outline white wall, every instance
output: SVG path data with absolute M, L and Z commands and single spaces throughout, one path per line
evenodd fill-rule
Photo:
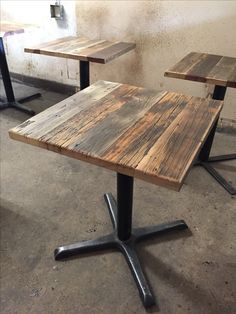
M 62 21 L 50 18 L 50 4 L 53 4 L 53 1 L 44 0 L 38 1 L 13 1 L 1 0 L 1 20 L 10 21 L 15 21 L 26 24 L 25 33 L 7 37 L 4 39 L 10 71 L 26 75 L 53 80 L 64 83 L 73 84 L 75 83 L 76 76 L 71 78 L 70 74 L 72 75 L 75 71 L 68 72 L 68 69 L 75 67 L 77 71 L 78 67 L 78 62 L 74 62 L 70 60 L 56 58 L 52 57 L 42 56 L 24 53 L 24 47 L 31 46 L 38 43 L 47 41 L 62 37 L 76 34 L 76 28 L 75 1 L 64 1 L 63 3 L 65 11 L 65 19 Z
M 203 84 L 167 78 L 163 76 L 165 70 L 174 64 L 190 51 L 199 51 L 236 57 L 236 1 L 77 1 L 76 10 L 78 29 L 79 34 L 97 38 L 132 41 L 136 42 L 137 47 L 135 52 L 116 60 L 105 67 L 101 65 L 94 65 L 93 76 L 94 81 L 99 78 L 124 82 L 160 89 L 176 90 L 195 95 L 205 96 L 208 92 Z M 236 119 L 236 89 L 228 89 L 225 106 L 222 115 L 230 119 Z
M 220 1 L 215 1 L 61 1 L 67 11 L 67 20 L 61 28 L 49 16 L 49 7 L 50 1 L 1 1 L 3 15 L 8 15 L 15 20 L 39 24 L 39 29 L 33 28 L 24 35 L 12 36 L 7 39 L 11 71 L 67 83 L 78 84 L 78 62 L 75 61 L 42 56 L 30 55 L 23 53 L 23 46 L 49 39 L 77 33 L 88 37 L 136 42 L 137 46 L 136 50 L 121 57 L 106 65 L 92 64 L 91 69 L 92 82 L 98 79 L 104 79 L 145 86 L 150 88 L 176 90 L 190 94 L 204 96 L 208 93 L 205 85 L 200 83 L 167 78 L 163 76 L 165 70 L 175 63 L 186 54 L 191 51 L 200 51 L 236 57 L 236 41 L 235 37 L 236 21 L 236 1 Z M 236 89 L 228 89 L 222 117 L 236 120 Z M 32 13 L 37 9 L 37 19 Z M 26 12 L 22 17 L 22 8 Z M 17 40 L 21 36 L 23 41 Z

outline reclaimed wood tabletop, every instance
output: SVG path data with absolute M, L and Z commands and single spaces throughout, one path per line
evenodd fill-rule
M 0 37 L 4 37 L 15 34 L 24 33 L 24 29 L 25 25 L 20 23 L 16 23 L 5 21 L 1 21 L 0 24 Z
M 223 103 L 220 101 L 189 96 L 171 92 L 160 92 L 139 87 L 104 81 L 98 81 L 93 85 L 53 106 L 9 131 L 11 138 L 100 166 L 159 185 L 176 190 L 180 189 L 186 175 L 215 122 L 218 118 Z
M 228 87 L 236 88 L 236 58 L 224 56 L 205 53 L 191 52 L 175 65 L 165 72 L 165 76 L 174 78 L 178 78 L 188 80 L 195 81 L 217 85 Z
M 135 43 L 119 42 L 112 42 L 104 40 L 91 40 L 84 37 L 80 37 L 70 36 L 37 45 L 33 47 L 25 48 L 25 52 L 60 57 L 74 59 L 82 61 L 86 61 L 100 63 L 104 64 L 122 55 L 135 48 Z

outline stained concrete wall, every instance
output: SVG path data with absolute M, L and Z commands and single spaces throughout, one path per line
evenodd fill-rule
M 31 5 L 29 1 L 24 1 L 24 6 L 28 7 L 27 12 L 33 12 L 37 7 L 39 26 L 37 30 L 33 29 L 28 33 L 24 35 L 24 40 L 19 43 L 15 35 L 8 39 L 9 51 L 9 60 L 12 71 L 29 75 L 55 80 L 60 82 L 78 84 L 79 75 L 78 62 L 42 56 L 27 55 L 22 52 L 23 45 L 75 33 L 92 38 L 112 40 L 132 41 L 137 44 L 136 50 L 121 57 L 106 65 L 92 64 L 91 69 L 91 82 L 101 79 L 110 80 L 133 84 L 159 89 L 177 90 L 189 94 L 206 96 L 210 89 L 204 84 L 167 78 L 163 76 L 165 70 L 175 63 L 187 53 L 191 51 L 200 51 L 236 57 L 236 42 L 235 38 L 236 20 L 236 1 L 62 1 L 67 15 L 67 21 L 59 25 L 49 17 L 49 1 L 35 1 Z M 236 120 L 236 108 L 235 104 L 236 90 L 229 89 L 227 94 L 222 117 Z M 2 1 L 4 15 L 9 14 L 9 4 L 14 2 L 16 7 L 22 5 L 22 1 Z M 26 22 L 35 22 L 29 13 L 22 20 Z M 16 9 L 12 8 L 14 14 L 13 18 L 19 20 L 20 17 Z M 18 48 L 14 46 L 9 44 L 17 40 Z
M 23 1 L 1 0 L 0 2 L 1 20 L 10 21 L 14 21 L 26 24 L 25 31 L 24 33 L 6 37 L 4 40 L 10 71 L 22 74 L 50 80 L 54 80 L 61 83 L 74 84 L 77 78 L 74 74 L 74 69 L 79 64 L 70 60 L 24 53 L 24 47 L 31 46 L 38 43 L 43 42 L 70 35 L 76 35 L 76 28 L 77 30 L 75 9 L 76 1 L 63 1 L 65 18 L 61 21 L 50 18 L 50 5 L 56 2 L 46 0 L 28 1 L 27 0 Z M 73 71 L 69 71 L 71 67 Z
M 93 66 L 92 76 L 93 80 L 104 79 L 119 81 L 159 89 L 176 90 L 195 95 L 205 96 L 208 92 L 207 87 L 203 84 L 167 78 L 163 76 L 165 70 L 175 63 L 187 53 L 191 51 L 200 51 L 236 57 L 236 42 L 235 38 L 236 20 L 236 1 L 76 1 L 77 30 L 78 34 L 98 38 L 114 40 L 123 40 L 136 42 L 137 46 L 135 52 L 116 60 L 106 66 L 98 65 Z M 236 90 L 229 89 L 227 94 L 225 107 L 222 116 L 232 119 L 236 119 Z

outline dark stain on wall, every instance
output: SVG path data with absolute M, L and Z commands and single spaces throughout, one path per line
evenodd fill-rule
M 33 62 L 31 60 L 27 61 L 27 63 L 26 68 L 28 73 L 31 73 L 35 68 L 36 70 L 36 66 L 35 62 Z
M 83 32 L 83 25 L 89 26 L 90 39 L 91 38 L 101 38 L 104 31 L 107 26 L 107 17 L 109 16 L 109 12 L 107 7 L 106 6 L 103 1 L 93 6 L 89 6 L 89 10 L 84 10 L 83 5 L 83 3 L 77 3 L 77 7 L 76 7 L 78 19 L 78 26 L 79 24 L 78 31 L 77 30 L 78 35 L 83 35 L 85 34 L 81 34 L 81 29 Z

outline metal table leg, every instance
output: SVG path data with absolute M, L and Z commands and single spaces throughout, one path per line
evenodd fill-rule
M 22 103 L 35 99 L 41 96 L 41 94 L 39 93 L 34 94 L 30 96 L 22 98 L 18 100 L 15 99 L 14 93 L 10 77 L 10 75 L 6 58 L 6 56 L 3 41 L 1 36 L 0 39 L 0 64 L 2 77 L 5 91 L 7 99 L 7 101 L 0 103 L 0 110 L 5 109 L 10 107 L 15 108 L 28 114 L 33 115 L 36 113 L 31 109 L 27 108 L 26 106 L 22 105 Z
M 197 162 L 197 165 L 199 165 L 205 168 L 208 172 L 210 174 L 218 181 L 220 185 L 232 195 L 236 195 L 236 189 L 220 175 L 218 171 L 211 165 L 209 164 L 211 163 L 230 160 L 236 159 L 236 154 L 223 155 L 210 157 L 210 153 L 215 134 L 216 131 L 217 121 L 211 132 L 208 137 L 199 155 L 199 162 Z M 224 100 L 225 95 L 226 91 L 226 87 L 216 85 L 214 90 L 213 97 L 211 98 L 218 100 Z
M 117 173 L 117 204 L 111 193 L 104 194 L 104 197 L 108 208 L 114 231 L 110 234 L 99 238 L 95 240 L 85 241 L 69 245 L 58 247 L 54 253 L 56 260 L 59 260 L 82 253 L 86 253 L 108 249 L 117 249 L 124 255 L 137 286 L 143 304 L 145 308 L 150 307 L 156 303 L 152 291 L 143 271 L 135 249 L 136 243 L 154 236 L 158 236 L 165 233 L 176 230 L 183 230 L 189 228 L 183 220 L 179 220 L 154 226 L 150 226 L 141 228 L 132 228 L 132 213 L 133 191 L 133 177 Z
M 87 61 L 80 61 L 80 90 L 82 90 L 89 86 L 90 84 L 90 77 L 89 62 Z

